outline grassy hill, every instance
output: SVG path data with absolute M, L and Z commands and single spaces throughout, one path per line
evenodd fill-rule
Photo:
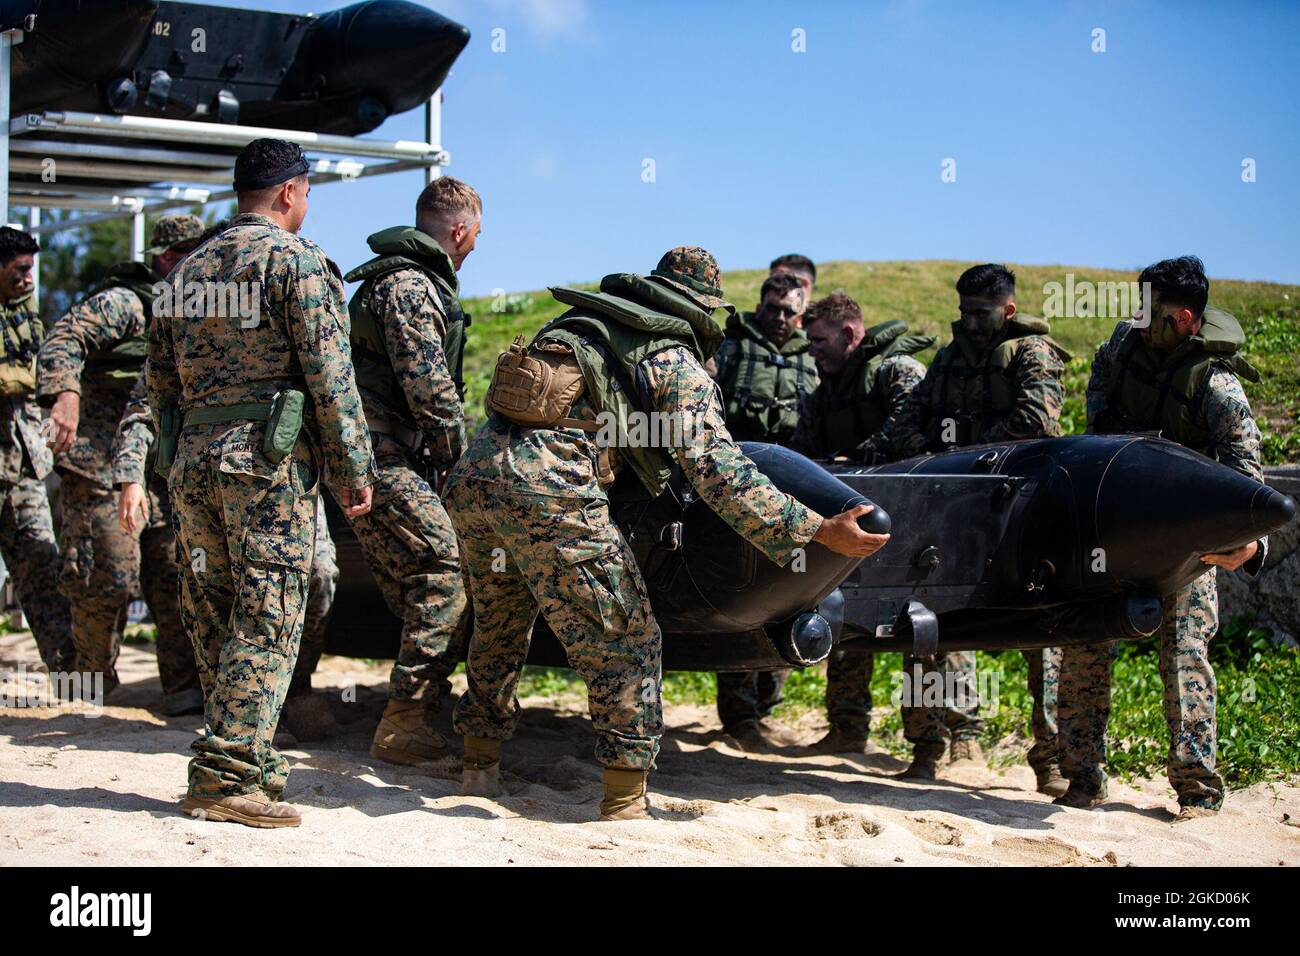
M 1300 285 L 1212 279 L 1211 303 L 1238 316 L 1247 335 L 1246 357 L 1264 374 L 1262 383 L 1245 385 L 1263 435 L 1265 464 L 1300 461 Z M 935 334 L 945 343 L 957 310 L 953 283 L 970 262 L 927 260 L 890 262 L 831 262 L 819 264 L 817 296 L 841 287 L 862 305 L 868 325 L 896 318 L 906 320 L 914 331 Z M 497 355 L 520 333 L 529 337 L 546 321 L 564 310 L 544 291 L 465 301 L 474 318 L 466 354 L 467 411 L 474 424 L 483 419 L 482 402 Z M 1113 330 L 1114 318 L 1066 318 L 1053 321 L 1053 337 L 1075 355 L 1066 372 L 1067 397 L 1063 420 L 1067 433 L 1084 430 L 1084 395 L 1092 354 Z M 1009 264 L 1017 274 L 1017 303 L 1022 311 L 1042 316 L 1047 282 L 1063 283 L 1068 272 L 1078 282 L 1130 282 L 1136 277 L 1134 272 L 1063 266 L 1025 266 Z M 723 289 L 738 308 L 753 309 L 766 270 L 727 271 L 723 278 Z M 917 356 L 928 363 L 934 350 Z

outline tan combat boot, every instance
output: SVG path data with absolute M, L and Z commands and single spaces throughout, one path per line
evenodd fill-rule
M 256 791 L 250 794 L 221 797 L 200 797 L 188 796 L 182 804 L 182 811 L 197 819 L 218 822 L 232 822 L 259 828 L 298 827 L 302 820 L 296 808 L 290 804 L 273 802 L 262 792 Z
M 950 748 L 950 763 L 954 764 L 965 761 L 984 763 L 985 759 L 979 741 L 973 738 L 964 738 L 952 741 Z
M 449 751 L 446 739 L 429 725 L 426 716 L 426 702 L 390 699 L 375 733 L 370 751 L 371 756 L 393 764 L 414 765 L 443 756 Z
M 1069 782 L 1061 773 L 1058 764 L 1052 763 L 1040 768 L 1035 768 L 1036 784 L 1036 791 L 1054 797 L 1061 797 L 1068 791 Z
M 606 768 L 603 772 L 604 795 L 600 805 L 599 822 L 645 819 L 650 819 L 647 786 L 648 771 L 627 769 Z
M 499 773 L 500 767 L 499 759 L 502 742 L 494 739 L 474 737 L 467 734 L 464 738 L 465 751 L 461 795 L 494 798 L 501 794 Z

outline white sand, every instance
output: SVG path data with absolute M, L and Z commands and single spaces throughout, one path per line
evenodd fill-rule
M 294 765 L 286 797 L 303 811 L 301 828 L 267 831 L 196 821 L 177 813 L 196 718 L 164 719 L 148 710 L 160 697 L 151 649 L 128 646 L 121 657 L 122 696 L 95 718 L 73 708 L 0 708 L 0 864 L 540 864 L 763 864 L 1300 865 L 1300 787 L 1272 783 L 1233 793 L 1219 816 L 1172 826 L 1173 796 L 1164 781 L 1143 781 L 1136 787 L 1112 783 L 1111 802 L 1103 812 L 1059 809 L 1034 791 L 1029 768 L 944 770 L 938 784 L 920 785 L 890 779 L 904 763 L 881 752 L 864 757 L 750 756 L 727 745 L 711 708 L 670 705 L 658 771 L 651 778 L 655 821 L 592 823 L 600 787 L 583 700 L 527 700 L 523 724 L 502 760 L 508 795 L 496 801 L 458 796 L 459 759 L 407 770 L 372 760 L 366 751 L 383 699 L 386 669 L 342 658 L 325 658 L 316 685 L 328 687 L 345 732 L 326 742 L 288 750 Z M 29 636 L 0 636 L 0 671 L 9 671 L 38 661 Z M 793 728 L 805 743 L 817 739 L 825 726 L 812 714 Z M 356 685 L 355 703 L 342 700 L 347 686 Z

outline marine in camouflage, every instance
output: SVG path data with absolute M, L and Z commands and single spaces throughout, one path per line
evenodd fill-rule
M 59 556 L 44 479 L 53 469 L 53 457 L 41 433 L 41 413 L 31 394 L 0 397 L 0 551 L 13 578 L 18 598 L 31 627 L 42 660 L 50 671 L 71 671 L 75 664 L 69 605 L 56 586 L 59 567 Z M 25 366 L 36 356 L 44 331 L 33 294 L 11 301 L 0 301 L 0 329 L 4 331 L 5 357 Z
M 158 628 L 157 648 L 160 679 L 165 695 L 200 686 L 193 647 L 181 624 L 179 599 L 180 585 L 175 533 L 166 480 L 153 472 L 151 455 L 156 439 L 154 421 L 148 405 L 145 375 L 142 371 L 135 385 L 115 439 L 112 456 L 113 484 L 120 490 L 125 484 L 139 484 L 149 492 L 150 519 L 139 539 L 141 566 L 148 571 L 142 575 L 141 586 Z M 302 687 L 310 691 L 310 677 L 324 648 L 325 632 L 339 574 L 335 549 L 321 506 L 318 521 L 302 645 L 291 694 Z
M 1164 691 L 1164 711 L 1170 737 L 1168 776 L 1181 805 L 1218 809 L 1226 790 L 1217 769 L 1217 684 L 1209 658 L 1209 642 L 1218 630 L 1216 569 L 1211 566 L 1187 588 L 1165 598 L 1165 613 L 1160 630 L 1159 665 Z M 1060 714 L 1063 774 L 1086 790 L 1098 791 L 1104 783 L 1105 735 L 1109 713 L 1113 646 L 1104 643 L 1069 649 L 1061 669 Z M 1203 453 L 1256 481 L 1262 481 L 1261 437 L 1241 383 L 1227 366 L 1215 365 L 1206 377 L 1197 401 L 1195 425 L 1210 436 Z M 1132 321 L 1120 321 L 1112 337 L 1096 352 L 1087 391 L 1087 407 L 1090 426 L 1105 416 L 1121 345 L 1132 328 Z M 1248 574 L 1257 573 L 1267 555 L 1267 540 L 1263 540 L 1257 554 L 1240 569 Z M 1136 427 L 1159 427 L 1161 423 L 1136 423 Z
M 177 292 L 188 282 L 258 290 L 256 317 L 202 309 L 190 317 L 159 317 L 150 330 L 148 399 L 156 417 L 164 409 L 228 408 L 241 403 L 268 403 L 283 389 L 302 389 L 308 396 L 306 420 L 295 448 L 276 464 L 262 452 L 265 424 L 248 419 L 183 427 L 169 479 L 182 556 L 182 615 L 194 645 L 205 696 L 205 725 L 190 762 L 189 793 L 198 798 L 263 792 L 277 800 L 287 777 L 287 763 L 270 744 L 299 651 L 315 542 L 318 483 L 322 476 L 333 490 L 364 488 L 372 482 L 372 453 L 353 372 L 340 276 L 318 247 L 261 216 L 243 213 L 189 256 L 168 278 Z
M 468 628 L 468 608 L 456 535 L 443 504 L 426 476 L 427 469 L 443 473 L 455 463 L 464 449 L 464 420 L 459 396 L 443 347 L 448 325 L 434 282 L 419 269 L 405 268 L 383 276 L 356 294 L 370 293 L 369 310 L 382 334 L 388 373 L 395 377 L 405 404 L 399 416 L 417 426 L 415 435 L 390 426 L 390 416 L 359 376 L 378 471 L 372 511 L 351 522 L 368 564 L 390 609 L 403 621 L 401 645 L 390 679 L 390 699 L 425 701 L 424 715 L 431 717 L 451 686 L 447 679 L 460 660 Z
M 61 564 L 58 585 L 71 607 L 72 631 L 80 671 L 104 673 L 106 689 L 118 686 L 115 665 L 125 631 L 127 607 L 133 595 L 142 593 L 157 625 L 159 674 L 165 698 L 198 686 L 197 672 L 178 615 L 174 563 L 165 559 L 172 549 L 164 495 L 151 494 L 151 519 L 138 540 L 120 528 L 113 474 L 113 452 L 119 424 L 128 406 L 136 379 L 126 372 L 133 360 L 126 357 L 108 374 L 95 364 L 123 343 L 140 342 L 147 324 L 146 302 L 131 288 L 115 285 L 89 296 L 54 324 L 38 358 L 38 401 L 50 406 L 63 391 L 81 394 L 81 413 L 73 446 L 55 457 L 62 480 Z M 149 557 L 147 579 L 141 580 L 141 550 Z M 142 381 L 134 398 L 144 401 Z M 141 266 L 141 280 L 151 275 Z M 141 349 L 134 362 L 143 363 Z
M 902 458 L 956 446 L 1058 436 L 1063 434 L 1059 419 L 1064 399 L 1064 361 L 1069 355 L 1050 339 L 1048 322 L 1015 311 L 981 349 L 960 321 L 952 323 L 952 341 L 938 353 L 891 427 L 887 444 Z M 1043 652 L 1025 652 L 1033 701 L 1031 767 L 1043 772 L 1055 762 L 1059 751 L 1051 675 L 1059 672 L 1059 650 L 1051 649 Z M 955 739 L 977 736 L 982 723 L 977 717 L 978 694 L 973 707 L 955 710 L 946 715 L 902 712 L 907 737 L 930 742 L 942 739 L 941 728 L 947 726 Z M 955 681 L 975 687 L 974 652 L 939 655 L 954 671 Z
M 588 686 L 599 761 L 609 768 L 647 769 L 652 765 L 662 730 L 661 689 L 662 640 L 644 584 L 628 544 L 610 518 L 606 492 L 598 480 L 598 450 L 589 433 L 576 429 L 525 428 L 492 414 L 448 479 L 446 502 L 456 525 L 474 599 L 475 625 L 468 652 L 468 690 L 455 709 L 456 730 L 474 737 L 508 740 L 518 720 L 517 681 L 527 650 L 532 622 L 540 610 Z M 716 387 L 695 355 L 683 346 L 656 351 L 642 362 L 653 410 L 701 422 L 694 442 L 667 449 L 691 485 L 718 515 L 771 559 L 785 566 L 816 533 L 822 518 L 776 489 L 742 453 L 728 435 Z M 671 280 L 702 300 L 715 298 L 716 266 L 686 261 L 688 283 Z M 596 421 L 598 411 L 585 394 L 573 406 L 569 417 Z M 617 475 L 623 468 L 622 455 L 614 448 L 610 462 Z M 673 250 L 680 260 L 699 258 L 694 250 Z
M 985 408 L 984 375 L 978 374 L 970 377 L 970 393 L 960 405 L 947 403 L 944 397 L 949 391 L 940 372 L 947 353 L 956 350 L 968 368 L 979 368 L 994 355 L 999 345 L 1010 340 L 1011 330 L 980 353 L 958 323 L 954 323 L 953 340 L 931 363 L 922 382 L 913 391 L 887 436 L 899 459 L 941 450 L 957 445 L 978 444 L 1057 436 L 1063 434 L 1059 421 L 1064 399 L 1062 350 L 1043 334 L 1017 336 L 1003 382 L 1010 399 L 1006 411 Z M 973 433 L 968 427 L 973 417 L 976 424 Z M 946 442 L 945 431 L 956 438 Z

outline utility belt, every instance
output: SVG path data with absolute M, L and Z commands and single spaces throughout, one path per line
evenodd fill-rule
M 223 406 L 204 406 L 193 408 L 181 415 L 178 409 L 166 408 L 160 417 L 157 455 L 155 461 L 155 471 L 163 475 L 168 475 L 175 456 L 181 430 L 197 425 L 250 421 L 267 422 L 262 448 L 264 456 L 274 464 L 278 464 L 294 449 L 303 425 L 306 400 L 305 393 L 294 388 L 279 392 L 270 402 L 246 402 Z

